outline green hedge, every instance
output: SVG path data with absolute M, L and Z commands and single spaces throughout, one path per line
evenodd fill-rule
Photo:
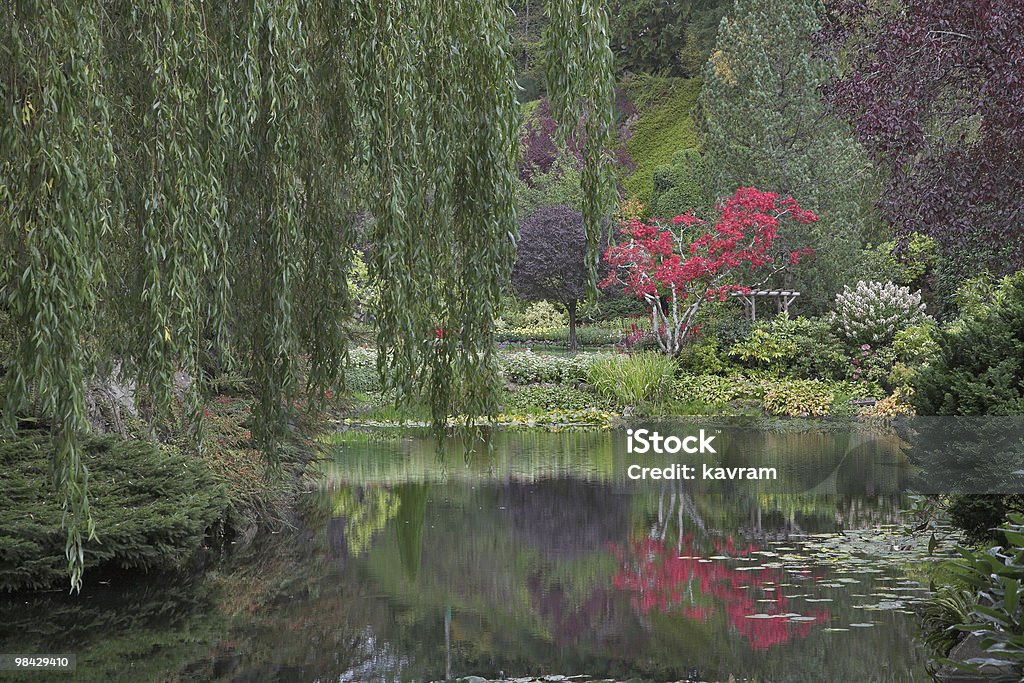
M 103 565 L 146 570 L 178 568 L 199 549 L 209 530 L 225 517 L 229 503 L 223 486 L 201 461 L 159 448 L 150 442 L 93 436 L 83 438 L 84 462 L 89 472 L 90 507 L 99 540 L 87 542 L 84 553 L 87 581 L 89 570 Z M 40 432 L 23 432 L 0 441 L 0 553 L 0 591 L 40 588 L 66 582 L 65 533 L 61 528 L 62 510 L 50 483 L 51 444 L 47 434 Z
M 349 361 L 344 371 L 345 384 L 348 391 L 356 391 L 365 393 L 381 391 L 380 379 L 376 370 L 377 350 L 358 346 L 349 348 Z

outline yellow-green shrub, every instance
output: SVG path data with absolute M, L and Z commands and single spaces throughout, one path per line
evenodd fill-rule
M 763 396 L 764 388 L 761 382 L 741 375 L 733 375 L 726 377 L 711 375 L 686 375 L 677 379 L 673 385 L 673 399 L 682 403 L 698 402 L 713 406 L 722 404 L 737 400 L 759 399 Z
M 824 416 L 829 414 L 834 399 L 834 385 L 817 380 L 782 380 L 766 386 L 763 401 L 764 410 L 769 414 L 782 416 Z
M 905 416 L 912 416 L 916 414 L 915 410 L 908 401 L 908 397 L 913 394 L 911 389 L 902 390 L 898 389 L 889 396 L 879 399 L 874 405 L 862 407 L 860 414 L 865 417 L 882 418 L 887 418 Z

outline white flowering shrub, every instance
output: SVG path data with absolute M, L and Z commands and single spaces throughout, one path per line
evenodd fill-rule
M 528 351 L 504 353 L 500 355 L 501 372 L 507 382 L 518 384 L 547 383 L 569 383 L 587 379 L 590 366 L 598 359 L 603 358 L 610 354 L 598 354 L 582 353 L 570 356 L 536 353 Z
M 853 288 L 846 286 L 841 294 L 837 295 L 831 320 L 838 334 L 850 342 L 857 344 L 870 344 L 874 345 L 891 342 L 897 332 L 909 326 L 920 323 L 928 318 L 920 292 L 911 293 L 908 287 L 898 285 L 892 282 L 861 281 Z

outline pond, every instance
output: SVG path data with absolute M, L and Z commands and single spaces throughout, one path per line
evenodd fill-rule
M 722 459 L 735 452 L 780 470 L 776 481 L 635 481 L 625 473 L 641 456 L 627 454 L 625 432 L 500 433 L 488 449 L 466 457 L 462 443 L 439 445 L 429 438 L 349 433 L 335 438 L 291 529 L 262 537 L 194 581 L 148 576 L 124 589 L 117 577 L 94 578 L 77 599 L 58 591 L 0 598 L 0 652 L 73 653 L 78 659 L 74 680 L 227 680 L 431 681 L 472 674 L 486 677 L 569 674 L 670 681 L 903 681 L 928 680 L 923 652 L 917 644 L 914 607 L 928 592 L 907 569 L 926 554 L 899 533 L 908 468 L 896 440 L 862 426 L 717 431 Z M 656 425 L 662 432 L 688 428 Z

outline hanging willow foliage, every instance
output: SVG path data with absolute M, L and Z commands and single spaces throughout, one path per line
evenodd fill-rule
M 140 3 L 119 0 L 108 4 L 107 62 L 120 65 L 119 76 L 107 84 L 107 96 L 125 112 L 114 123 L 114 144 L 119 166 L 119 220 L 109 241 L 107 298 L 131 315 L 114 314 L 107 323 L 118 334 L 110 340 L 110 350 L 133 365 L 139 386 L 147 390 L 155 415 L 166 413 L 172 401 L 177 371 L 198 379 L 204 331 L 225 317 L 229 273 L 215 267 L 216 259 L 223 256 L 227 225 L 223 215 L 222 165 L 213 151 L 228 144 L 226 124 L 217 113 L 216 71 L 208 61 L 211 50 L 201 4 L 192 2 Z M 194 417 L 201 415 L 198 391 L 192 391 Z
M 64 502 L 68 563 L 73 585 L 79 581 L 83 559 L 83 536 L 95 536 L 88 506 L 87 478 L 78 437 L 87 427 L 84 393 L 93 362 L 97 292 L 102 284 L 101 243 L 110 227 L 109 180 L 113 175 L 112 113 L 102 87 L 105 80 L 100 8 L 91 3 L 38 2 L 4 6 L 0 75 L 3 105 L 0 117 L 0 224 L 5 229 L 0 254 L 3 271 L 2 292 L 17 332 L 15 356 L 6 376 L 4 417 L 10 430 L 32 401 L 37 411 L 52 417 L 54 442 L 52 469 L 53 482 Z
M 255 0 L 245 3 L 216 3 L 206 0 L 100 1 L 0 0 L 0 100 L 0 222 L 4 227 L 0 303 L 13 318 L 19 348 L 6 378 L 5 417 L 9 428 L 31 410 L 50 422 L 55 438 L 54 480 L 65 505 L 72 587 L 80 585 L 84 540 L 92 534 L 85 472 L 76 449 L 87 424 L 84 397 L 89 381 L 115 360 L 130 369 L 152 417 L 164 414 L 186 377 L 198 429 L 204 377 L 210 365 L 241 367 L 258 396 L 254 432 L 271 458 L 287 428 L 302 377 L 310 397 L 340 388 L 351 318 L 347 278 L 358 226 L 366 228 L 371 276 L 382 294 L 376 315 L 381 376 L 402 396 L 428 396 L 438 427 L 451 415 L 488 416 L 496 409 L 493 321 L 514 257 L 516 221 L 512 190 L 518 146 L 519 110 L 510 40 L 512 14 L 505 3 L 491 0 Z M 548 88 L 565 133 L 574 128 L 585 142 L 583 181 L 592 273 L 613 195 L 609 150 L 612 133 L 612 72 L 604 7 L 579 0 L 548 0 Z
M 384 3 L 356 0 L 351 34 L 356 37 L 352 49 L 359 126 L 366 132 L 361 156 L 367 180 L 367 201 L 374 220 L 371 241 L 374 247 L 371 265 L 381 291 L 377 341 L 382 372 L 401 395 L 428 393 L 435 423 L 440 424 L 457 409 L 471 415 L 492 415 L 496 405 L 491 387 L 496 376 L 492 323 L 503 283 L 509 280 L 516 226 L 512 187 L 517 144 L 518 116 L 507 12 L 494 3 L 459 0 L 447 3 L 448 11 L 435 13 L 433 0 L 400 0 Z
M 612 149 L 614 134 L 614 111 L 612 105 L 614 94 L 613 55 L 609 42 L 609 20 L 605 3 L 585 0 L 566 0 L 548 2 L 549 22 L 545 36 L 545 71 L 553 115 L 559 123 L 558 130 L 563 145 L 570 132 L 577 131 L 582 144 L 583 167 L 581 182 L 584 199 L 582 209 L 589 248 L 586 259 L 589 295 L 596 295 L 596 278 L 600 255 L 597 249 L 609 227 L 608 220 L 614 207 L 615 183 Z

